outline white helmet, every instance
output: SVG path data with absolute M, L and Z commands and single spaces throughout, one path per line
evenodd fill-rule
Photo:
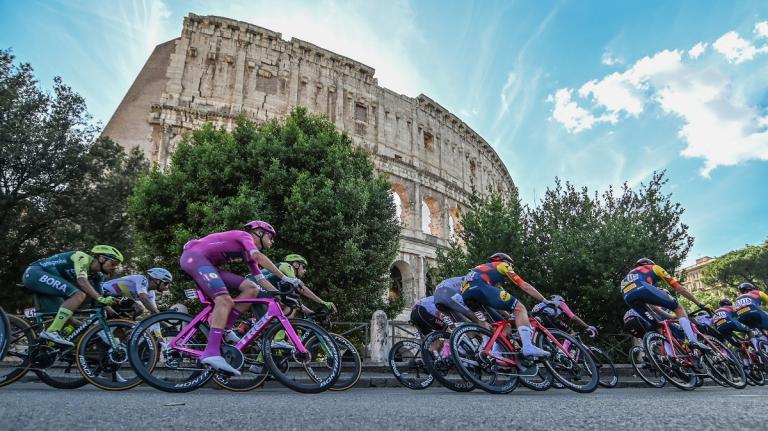
M 167 270 L 163 268 L 150 268 L 147 272 L 150 277 L 164 282 L 169 283 L 172 281 L 172 277 L 171 273 Z

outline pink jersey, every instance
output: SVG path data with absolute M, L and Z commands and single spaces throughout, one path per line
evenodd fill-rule
M 255 244 L 252 237 L 249 233 L 237 230 L 229 231 L 211 234 L 202 238 L 188 241 L 183 247 L 185 252 L 191 252 L 198 253 L 205 256 L 212 264 L 217 266 L 226 263 L 230 263 L 245 262 L 252 274 L 256 275 L 260 274 L 260 269 L 257 262 L 252 259 L 251 255 L 254 251 L 259 252 L 258 248 Z

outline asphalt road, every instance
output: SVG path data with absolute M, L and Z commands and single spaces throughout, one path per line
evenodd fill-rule
M 520 388 L 508 395 L 497 396 L 479 392 L 460 394 L 441 388 L 414 391 L 403 388 L 357 388 L 341 393 L 328 392 L 317 395 L 302 395 L 280 387 L 267 388 L 247 393 L 233 393 L 208 388 L 185 394 L 167 394 L 144 386 L 125 392 L 105 392 L 91 386 L 69 391 L 50 388 L 40 383 L 17 383 L 0 389 L 0 430 L 121 430 L 264 429 L 327 430 L 336 429 L 357 430 L 484 429 L 573 430 L 596 429 L 656 430 L 673 429 L 719 430 L 726 429 L 762 429 L 763 418 L 746 413 L 765 411 L 768 387 L 749 387 L 741 391 L 718 387 L 703 387 L 689 393 L 671 388 L 654 389 L 648 388 L 598 389 L 595 393 L 583 395 L 564 390 L 535 392 Z

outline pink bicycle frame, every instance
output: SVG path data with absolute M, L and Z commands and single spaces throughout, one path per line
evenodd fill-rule
M 233 298 L 235 303 L 266 303 L 268 307 L 266 314 L 248 331 L 234 347 L 242 351 L 275 319 L 279 321 L 285 331 L 288 338 L 300 353 L 307 353 L 306 349 L 287 318 L 284 314 L 278 302 L 273 298 Z M 198 300 L 206 306 L 194 319 L 179 332 L 170 343 L 170 347 L 176 350 L 185 352 L 194 357 L 200 357 L 204 351 L 183 347 L 197 332 L 197 325 L 202 321 L 207 321 L 213 310 L 213 305 L 209 299 L 205 297 L 201 291 L 197 289 L 196 293 Z
M 507 326 L 514 324 L 514 318 L 492 323 L 495 328 L 492 335 L 484 347 L 483 352 L 486 356 L 494 358 L 505 365 L 517 365 L 517 361 L 513 358 L 507 358 L 501 357 L 492 353 L 492 347 L 497 339 L 501 339 L 502 343 L 506 345 L 509 350 L 516 353 L 519 349 L 514 346 L 506 337 L 502 337 L 501 334 Z M 530 319 L 532 331 L 534 335 L 539 331 L 545 336 L 565 354 L 572 359 L 574 359 L 565 347 L 542 325 L 535 319 Z

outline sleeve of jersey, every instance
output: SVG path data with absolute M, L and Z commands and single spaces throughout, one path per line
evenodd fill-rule
M 658 265 L 654 265 L 653 268 L 654 272 L 666 282 L 671 286 L 676 289 L 682 288 L 678 280 L 671 276 L 668 272 Z
M 294 270 L 293 266 L 288 263 L 284 262 L 278 265 L 278 269 L 285 275 L 292 278 L 296 278 L 295 270 Z
M 768 294 L 762 291 L 759 291 L 760 298 L 764 301 L 764 304 L 768 305 Z
M 73 254 L 70 258 L 73 262 L 76 278 L 88 278 L 88 270 L 90 265 L 92 261 L 92 257 L 82 252 L 78 251 Z
M 512 268 L 508 264 L 504 263 L 497 266 L 497 270 L 518 286 L 522 286 L 525 282 L 520 276 L 516 274 Z
M 136 286 L 137 294 L 141 294 L 142 293 L 147 294 L 148 292 L 148 280 L 147 278 L 142 276 L 136 283 Z

